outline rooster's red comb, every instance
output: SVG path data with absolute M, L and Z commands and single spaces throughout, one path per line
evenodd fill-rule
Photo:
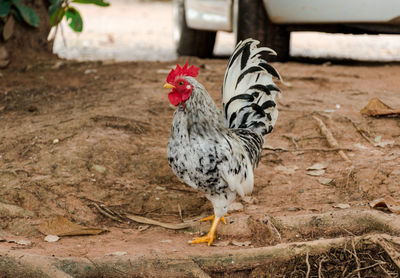
M 192 65 L 193 66 L 188 67 L 188 62 L 186 62 L 186 64 L 181 68 L 178 63 L 176 67 L 176 68 L 171 70 L 167 77 L 167 83 L 168 83 L 172 84 L 175 80 L 177 76 L 187 76 L 196 77 L 198 74 L 200 68 Z

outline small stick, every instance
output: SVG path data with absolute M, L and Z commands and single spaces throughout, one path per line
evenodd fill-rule
M 354 254 L 353 254 L 355 258 L 357 266 L 357 269 L 354 271 L 357 271 L 357 274 L 359 278 L 361 278 L 360 271 L 360 262 L 358 257 L 357 254 L 355 247 L 354 239 L 352 239 L 352 246 Z M 348 275 L 351 276 L 351 275 L 352 274 Z
M 349 172 L 347 176 L 346 185 L 346 189 L 348 187 L 349 181 L 352 174 L 354 170 L 354 166 L 351 166 L 349 170 Z
M 173 230 L 182 229 L 193 227 L 197 221 L 195 220 L 182 223 L 175 224 L 173 223 L 166 223 L 155 220 L 140 216 L 134 215 L 126 215 L 127 218 L 136 222 L 144 224 L 147 224 L 159 226 L 169 229 L 175 229 Z
M 306 278 L 309 278 L 309 276 L 311 269 L 309 261 L 309 253 L 307 249 L 306 257 L 306 261 L 307 269 Z
M 275 148 L 268 146 L 264 145 L 266 146 L 263 146 L 263 149 L 280 152 L 311 152 L 315 151 L 330 152 L 335 151 L 333 152 L 342 151 L 353 151 L 353 149 L 349 148 L 313 148 L 295 149 L 287 149 L 279 147 Z
M 323 278 L 322 271 L 322 263 L 326 261 L 325 258 L 322 258 L 319 263 L 318 274 L 318 278 Z
M 267 224 L 270 228 L 275 234 L 278 238 L 281 243 L 282 239 L 282 238 L 280 233 L 271 220 L 273 219 L 270 217 L 268 217 L 268 221 Z
M 182 210 L 180 205 L 178 202 L 178 211 L 181 221 L 184 222 L 182 214 Z
M 345 277 L 353 277 L 351 276 L 357 272 L 358 276 L 359 277 L 361 278 L 360 271 L 361 271 L 372 268 L 378 265 L 382 265 L 381 264 L 380 262 L 376 263 L 372 265 L 360 268 L 355 269 L 355 270 Z
M 321 131 L 321 133 L 325 136 L 327 140 L 329 145 L 333 148 L 340 148 L 340 147 L 337 141 L 334 137 L 330 130 L 327 127 L 322 120 L 315 116 L 312 117 L 317 121 L 317 122 Z M 350 160 L 344 152 L 345 151 L 342 150 L 338 151 L 339 155 L 347 162 L 351 162 Z
M 98 204 L 94 203 L 93 204 L 93 205 L 101 214 L 110 218 L 114 220 L 119 222 L 123 223 L 125 222 L 119 219 L 119 218 L 112 215 L 100 207 Z

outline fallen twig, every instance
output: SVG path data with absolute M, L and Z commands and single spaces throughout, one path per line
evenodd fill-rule
M 166 223 L 155 220 L 140 216 L 134 215 L 126 215 L 126 218 L 139 223 L 153 225 L 160 226 L 169 229 L 175 229 L 173 230 L 183 229 L 195 226 L 198 219 L 193 220 L 182 223 L 176 223 L 178 224 L 170 223 Z
M 326 152 L 330 152 L 335 151 L 333 152 L 342 151 L 353 151 L 353 149 L 349 148 L 313 148 L 295 149 L 287 149 L 279 147 L 275 148 L 270 146 L 263 145 L 263 149 L 268 150 L 280 152 L 310 152 L 319 151 Z
M 101 214 L 114 220 L 123 223 L 127 222 L 122 220 L 128 219 L 134 221 L 138 223 L 153 225 L 163 227 L 169 229 L 175 229 L 173 230 L 183 229 L 195 226 L 197 222 L 200 218 L 180 223 L 174 224 L 176 223 L 166 223 L 155 220 L 148 218 L 136 215 L 133 215 L 129 214 L 125 216 L 122 216 L 108 209 L 103 205 L 99 205 L 95 203 L 93 203 L 93 205 Z
M 279 240 L 280 242 L 282 241 L 282 237 L 280 233 L 276 227 L 273 223 L 273 218 L 269 216 L 267 216 L 267 221 L 266 223 L 269 227 Z
M 323 278 L 322 271 L 322 263 L 326 261 L 326 258 L 324 257 L 319 261 L 318 274 L 318 278 Z
M 311 272 L 311 267 L 309 261 L 309 253 L 307 249 L 306 256 L 306 263 L 307 267 L 306 278 L 309 278 L 310 270 Z
M 178 211 L 181 221 L 184 222 L 182 214 L 182 210 L 180 205 L 178 202 Z
M 353 252 L 354 252 L 353 254 L 357 265 L 357 269 L 347 276 L 351 277 L 351 275 L 353 272 L 357 272 L 358 277 L 361 278 L 360 271 L 360 261 L 357 255 L 356 248 L 355 249 L 354 237 L 351 242 L 352 244 Z
M 315 116 L 312 117 L 317 121 L 317 122 L 322 134 L 326 137 L 327 140 L 329 145 L 333 148 L 340 148 L 340 147 L 337 141 L 334 137 L 330 130 L 327 127 L 321 119 Z M 338 152 L 341 157 L 347 162 L 351 162 L 350 160 L 344 152 L 343 150 L 339 150 Z
M 345 186 L 347 189 L 350 179 L 350 178 L 354 170 L 354 166 L 351 166 L 348 173 L 346 182 L 346 186 Z
M 361 278 L 360 272 L 364 270 L 372 268 L 378 265 L 379 265 L 383 264 L 379 262 L 377 263 L 376 263 L 372 265 L 360 268 L 359 267 L 352 272 L 346 276 L 346 278 L 348 277 L 352 277 L 356 272 L 359 278 Z
M 95 203 L 93 203 L 93 205 L 101 214 L 110 218 L 116 221 L 123 223 L 125 221 L 123 221 L 119 218 L 116 216 L 114 216 L 110 213 L 103 208 L 105 207 L 102 207 Z

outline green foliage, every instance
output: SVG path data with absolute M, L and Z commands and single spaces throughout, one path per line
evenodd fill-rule
M 70 7 L 65 11 L 65 15 L 69 24 L 69 25 L 73 30 L 77 32 L 81 32 L 83 27 L 83 22 L 80 14 L 75 8 L 71 7 Z
M 23 20 L 30 25 L 37 28 L 40 24 L 40 20 L 38 16 L 35 12 L 34 10 L 29 7 L 22 5 L 18 3 L 19 4 L 15 4 L 15 6 L 17 9 Z
M 11 2 L 9 1 L 4 0 L 0 1 L 0 17 L 5 17 L 10 13 L 11 7 Z
M 100 6 L 106 7 L 110 5 L 109 3 L 105 2 L 102 0 L 75 0 L 71 1 L 74 3 L 87 4 L 94 4 Z
M 70 3 L 83 4 L 92 4 L 103 7 L 111 5 L 103 0 L 49 0 L 50 4 L 49 8 L 50 20 L 51 25 L 54 26 L 58 25 L 62 20 L 65 17 L 70 27 L 76 32 L 82 32 L 83 28 L 83 20 L 80 13 L 76 8 L 71 6 Z M 0 17 L 9 18 L 7 17 L 12 16 L 18 21 L 24 22 L 33 27 L 37 28 L 40 24 L 40 20 L 36 12 L 31 8 L 27 6 L 21 4 L 21 0 L 0 0 Z
M 40 21 L 38 16 L 35 11 L 31 8 L 21 4 L 19 0 L 0 0 L 0 17 L 7 17 L 11 14 L 13 15 L 16 20 L 25 22 L 31 26 L 35 27 L 39 27 Z
M 70 1 L 66 0 L 49 0 L 50 4 L 49 10 L 50 16 L 50 23 L 54 26 L 58 25 L 65 16 L 66 19 L 70 27 L 76 32 L 82 32 L 83 28 L 83 21 L 81 16 L 78 10 L 74 7 L 70 6 L 70 3 L 88 4 L 92 4 L 104 7 L 111 5 L 103 0 L 74 0 Z

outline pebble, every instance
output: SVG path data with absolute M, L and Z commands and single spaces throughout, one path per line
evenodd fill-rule
M 57 242 L 60 238 L 59 236 L 55 235 L 47 235 L 44 239 L 44 241 L 49 242 Z

